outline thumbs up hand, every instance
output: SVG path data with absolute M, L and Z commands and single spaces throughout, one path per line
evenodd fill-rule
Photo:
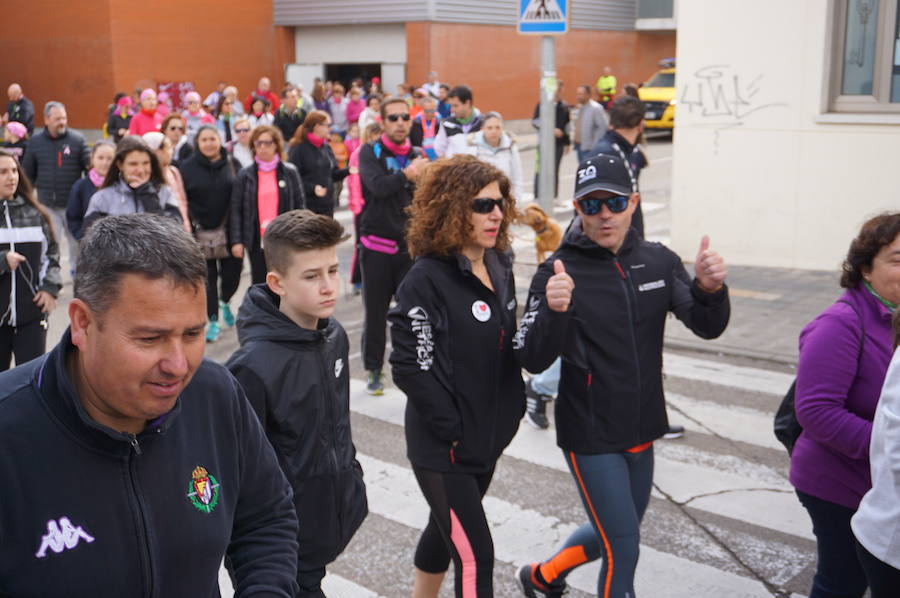
M 709 237 L 705 235 L 702 239 L 698 253 L 695 262 L 695 275 L 698 283 L 702 290 L 712 293 L 718 291 L 722 286 L 727 276 L 727 270 L 724 260 L 718 253 L 713 250 L 709 249 Z
M 563 312 L 567 311 L 571 302 L 572 294 L 575 285 L 573 280 L 570 275 L 566 273 L 564 263 L 559 259 L 554 260 L 554 275 L 549 278 L 546 285 L 546 297 L 549 308 L 554 311 L 559 312 Z

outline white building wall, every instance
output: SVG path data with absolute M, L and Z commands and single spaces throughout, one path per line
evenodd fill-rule
M 382 63 L 382 87 L 386 90 L 393 90 L 397 84 L 404 82 L 407 50 L 405 27 L 403 23 L 372 23 L 364 25 L 340 25 L 295 27 L 295 64 L 287 65 L 287 80 L 302 85 L 305 91 L 311 90 L 314 77 L 324 75 L 324 64 Z
M 827 114 L 826 80 L 830 66 L 831 4 L 828 0 L 756 0 L 753 4 L 734 0 L 695 0 L 677 2 L 678 100 L 675 131 L 672 200 L 672 245 L 686 259 L 694 259 L 702 234 L 709 234 L 714 248 L 733 264 L 820 269 L 838 268 L 853 237 L 867 217 L 886 209 L 900 210 L 900 170 L 896 156 L 900 145 L 900 121 L 895 117 L 858 117 Z M 858 124 L 871 119 L 876 124 Z

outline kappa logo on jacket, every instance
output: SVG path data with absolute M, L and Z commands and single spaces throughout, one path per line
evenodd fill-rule
M 62 552 L 67 549 L 71 550 L 75 548 L 82 539 L 87 543 L 93 543 L 96 539 L 90 535 L 80 526 L 74 526 L 68 517 L 64 516 L 59 518 L 58 522 L 52 519 L 47 522 L 47 532 L 41 539 L 41 544 L 36 554 L 36 558 L 46 558 L 48 549 L 57 554 Z

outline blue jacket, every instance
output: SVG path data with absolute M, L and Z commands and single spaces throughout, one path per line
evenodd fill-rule
M 91 198 L 98 189 L 88 177 L 84 177 L 76 182 L 71 189 L 69 196 L 66 213 L 66 217 L 67 227 L 69 231 L 75 238 L 80 240 L 83 235 L 83 229 L 84 217 L 89 207 Z
M 292 598 L 296 590 L 297 521 L 293 511 L 291 491 L 248 401 L 232 376 L 221 366 L 205 359 L 172 410 L 136 436 L 115 431 L 93 421 L 84 410 L 66 370 L 66 355 L 74 351 L 69 331 L 51 353 L 0 375 L 0 538 L 0 595 L 20 597 L 57 596 L 126 596 L 131 597 L 218 596 L 218 575 L 223 556 L 229 555 L 237 580 L 237 595 Z

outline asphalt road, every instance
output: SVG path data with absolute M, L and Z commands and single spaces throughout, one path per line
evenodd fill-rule
M 658 598 L 732 597 L 736 598 L 805 595 L 810 585 L 815 556 L 810 523 L 787 480 L 787 455 L 771 434 L 771 415 L 791 380 L 789 369 L 736 357 L 702 355 L 667 350 L 665 358 L 666 387 L 671 421 L 687 426 L 685 438 L 655 443 L 655 487 L 642 529 L 642 549 L 637 575 L 637 595 Z M 343 555 L 329 569 L 326 591 L 330 598 L 408 597 L 412 578 L 412 558 L 418 535 L 427 518 L 427 510 L 406 460 L 402 424 L 405 397 L 389 384 L 385 397 L 370 397 L 364 393 L 365 376 L 359 356 L 363 312 L 360 297 L 352 295 L 346 285 L 336 312 L 351 338 L 352 420 L 354 437 L 366 478 L 371 513 Z M 586 518 L 552 431 L 538 431 L 523 422 L 518 434 L 500 462 L 485 504 L 495 543 L 495 592 L 498 597 L 520 596 L 513 577 L 519 565 L 550 557 L 569 532 Z M 647 235 L 664 243 L 669 237 L 669 185 L 671 169 L 671 142 L 652 140 L 648 148 L 651 165 L 641 177 Z M 524 301 L 535 260 L 531 230 L 516 229 L 516 275 L 520 304 Z M 569 577 L 572 598 L 596 595 L 597 563 L 580 568 Z M 207 346 L 208 357 L 223 362 L 238 346 L 234 329 L 225 329 L 218 341 Z M 574 154 L 566 155 L 561 170 L 560 196 L 571 197 L 575 166 Z M 67 286 L 60 307 L 51 319 L 50 339 L 58 339 L 66 323 L 65 305 L 72 292 Z M 352 245 L 348 241 L 338 249 L 346 280 Z M 534 151 L 523 152 L 527 186 L 530 191 Z M 565 225 L 571 214 L 562 201 L 555 215 Z M 249 275 L 245 270 L 243 285 L 232 305 L 237 308 Z M 349 226 L 349 213 L 342 209 L 336 216 Z M 446 582 L 441 597 L 453 596 L 451 584 Z M 227 577 L 223 577 L 223 596 L 231 596 Z

